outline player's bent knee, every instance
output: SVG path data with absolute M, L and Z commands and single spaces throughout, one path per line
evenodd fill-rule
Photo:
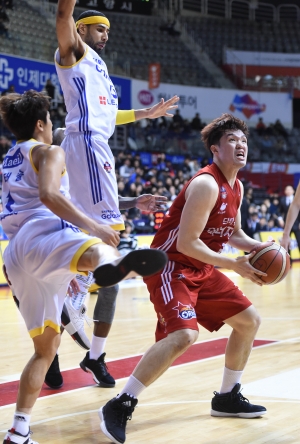
M 40 356 L 49 359 L 51 363 L 54 358 L 60 344 L 61 338 L 61 334 L 56 332 L 53 328 L 47 327 L 42 334 L 34 337 L 33 340 L 35 351 L 36 354 Z
M 121 256 L 118 250 L 111 246 L 104 244 L 100 243 L 91 246 L 82 254 L 78 261 L 77 266 L 77 271 L 94 271 L 97 266 L 103 261 L 110 262 Z
M 188 348 L 197 340 L 199 333 L 197 330 L 186 329 L 182 329 L 170 334 L 169 337 L 173 342 L 176 347 L 180 350 L 184 350 Z

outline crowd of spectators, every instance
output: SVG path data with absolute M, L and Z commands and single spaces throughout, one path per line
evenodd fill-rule
M 171 204 L 185 184 L 198 170 L 209 163 L 210 155 L 194 155 L 182 149 L 179 163 L 172 163 L 167 151 L 162 148 L 153 157 L 151 164 L 145 164 L 138 146 L 142 139 L 145 148 L 150 141 L 150 152 L 153 141 L 159 134 L 160 140 L 176 138 L 183 140 L 189 138 L 197 137 L 200 141 L 200 131 L 205 125 L 198 112 L 191 121 L 183 118 L 178 109 L 172 119 L 162 119 L 138 121 L 127 126 L 127 133 L 129 142 L 126 150 L 114 152 L 115 158 L 119 195 L 126 197 L 134 197 L 147 193 L 163 195 L 168 198 L 168 203 L 164 210 L 167 211 Z M 247 234 L 253 237 L 260 231 L 283 230 L 285 215 L 278 195 L 266 196 L 264 201 L 257 203 L 253 197 L 253 189 L 246 186 L 246 191 L 242 207 L 242 218 L 243 228 Z M 261 118 L 259 118 L 256 128 L 252 130 L 261 141 L 261 150 L 273 149 L 269 141 L 276 139 L 281 148 L 277 148 L 279 153 L 282 149 L 286 154 L 289 137 L 289 133 L 278 119 L 273 125 L 266 126 Z M 124 219 L 131 222 L 133 233 L 154 233 L 157 227 L 154 214 L 142 214 L 138 209 L 134 208 L 124 212 Z M 66 111 L 62 97 L 58 95 L 56 89 L 49 79 L 44 88 L 45 93 L 51 98 L 51 107 L 50 112 L 53 125 L 53 129 L 65 126 Z M 13 143 L 10 133 L 0 123 L 0 155 L 2 159 Z M 6 94 L 14 91 L 13 84 L 2 94 Z M 251 161 L 252 148 L 249 148 Z

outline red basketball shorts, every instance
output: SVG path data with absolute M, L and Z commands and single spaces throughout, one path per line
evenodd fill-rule
M 237 286 L 224 274 L 212 266 L 208 265 L 200 270 L 190 268 L 172 261 L 169 261 L 162 273 L 144 279 L 150 293 L 150 298 L 154 306 L 158 319 L 156 334 L 157 341 L 162 339 L 172 332 L 182 329 L 189 329 L 198 330 L 198 323 L 211 332 L 219 330 L 224 325 L 224 321 L 248 308 L 252 304 Z

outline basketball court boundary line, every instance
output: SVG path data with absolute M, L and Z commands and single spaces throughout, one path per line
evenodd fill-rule
M 94 413 L 98 413 L 99 409 L 102 405 L 102 403 L 98 409 L 89 410 L 80 412 L 76 412 L 58 416 L 30 423 L 31 427 L 32 426 L 43 424 L 50 422 L 77 416 Z M 159 402 L 149 403 L 139 403 L 137 407 L 151 407 L 169 405 L 195 404 L 206 404 L 204 403 L 210 404 L 211 398 L 207 400 L 198 400 L 194 401 L 188 400 L 179 401 L 165 402 L 157 403 Z M 278 400 L 254 399 L 255 402 L 262 403 L 264 404 L 270 402 L 274 403 L 291 404 L 300 404 L 300 400 L 297 401 L 293 400 Z M 7 428 L 0 431 L 1 434 L 7 432 Z M 211 416 L 208 412 L 206 416 Z M 37 400 L 42 399 L 41 397 Z

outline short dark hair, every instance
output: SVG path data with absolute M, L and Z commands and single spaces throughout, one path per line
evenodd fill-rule
M 45 124 L 47 121 L 47 114 L 50 108 L 49 97 L 44 94 L 44 93 L 33 90 L 29 90 L 22 94 L 14 93 L 8 94 L 0 98 L 0 114 L 6 127 L 15 135 L 17 139 L 28 140 L 33 136 L 34 131 L 37 121 L 42 120 Z
M 213 145 L 218 145 L 221 138 L 228 130 L 241 130 L 245 135 L 247 137 L 249 133 L 248 126 L 243 120 L 239 119 L 228 113 L 224 113 L 219 117 L 215 119 L 210 123 L 203 128 L 201 132 L 202 140 L 204 142 L 205 148 L 209 151 L 211 151 L 210 148 Z
M 90 17 L 96 16 L 100 16 L 107 17 L 104 14 L 98 11 L 94 10 L 89 10 L 84 12 L 79 15 L 76 21 L 78 21 L 85 18 Z

